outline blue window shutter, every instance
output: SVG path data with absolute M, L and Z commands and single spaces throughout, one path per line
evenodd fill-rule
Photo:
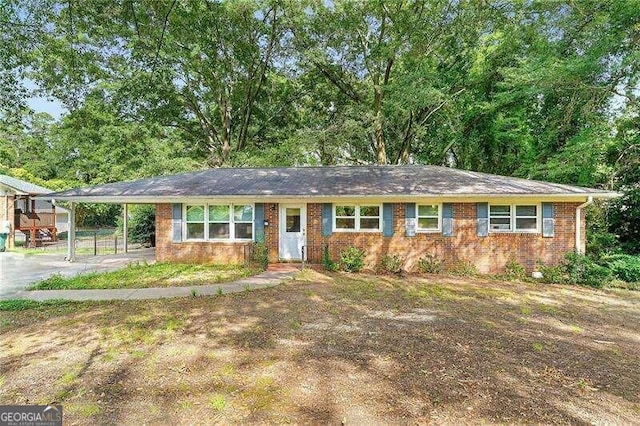
M 178 203 L 174 203 L 172 206 L 172 242 L 177 243 L 182 242 L 182 204 Z
M 406 203 L 405 208 L 405 235 L 408 237 L 415 237 L 416 233 L 417 224 L 416 217 L 416 203 Z
M 393 211 L 394 203 L 383 203 L 383 236 L 388 237 L 393 236 L 394 232 L 393 222 L 394 220 L 393 215 Z
M 264 203 L 255 203 L 254 221 L 255 233 L 254 237 L 254 241 L 260 243 L 265 243 L 265 236 L 264 217 L 265 219 L 264 210 Z
M 488 203 L 484 202 L 477 203 L 477 235 L 480 237 L 484 237 L 488 236 L 489 224 L 489 208 Z
M 322 206 L 322 235 L 326 237 L 332 235 L 333 221 L 333 205 L 330 203 L 324 203 Z
M 555 225 L 554 212 L 554 207 L 553 203 L 547 202 L 542 204 L 542 231 L 543 237 L 554 237 L 554 229 Z
M 453 236 L 454 230 L 454 220 L 453 203 L 443 203 L 442 208 L 443 209 L 442 214 L 442 232 L 443 236 L 447 236 L 448 237 Z

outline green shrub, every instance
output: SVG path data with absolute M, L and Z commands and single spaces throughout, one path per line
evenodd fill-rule
M 564 266 L 567 274 L 568 284 L 586 285 L 593 287 L 600 288 L 613 280 L 613 274 L 611 270 L 596 263 L 588 257 L 574 252 L 570 252 L 565 255 L 565 259 Z
M 379 266 L 379 270 L 387 273 L 398 274 L 402 273 L 403 260 L 400 256 L 396 255 L 384 255 L 381 259 Z
M 341 263 L 345 271 L 350 272 L 359 272 L 363 268 L 364 264 L 364 260 L 365 252 L 362 250 L 352 246 L 345 249 L 341 251 Z
M 474 276 L 478 274 L 477 268 L 471 261 L 467 260 L 458 260 L 449 268 L 449 272 L 456 275 L 467 276 Z
M 267 269 L 269 261 L 269 254 L 268 247 L 263 243 L 254 243 L 251 256 L 251 262 L 252 262 L 260 266 L 263 270 Z
M 526 273 L 525 269 L 518 261 L 514 259 L 510 259 L 507 263 L 505 267 L 505 272 L 504 276 L 509 280 L 522 279 L 526 277 Z
M 543 274 L 541 281 L 545 283 L 556 284 L 563 284 L 568 282 L 564 265 L 545 265 L 539 262 L 538 266 L 538 270 Z
M 323 251 L 322 258 L 322 262 L 324 270 L 331 271 L 337 271 L 339 267 L 339 265 L 331 259 L 329 251 L 329 246 L 325 244 Z
M 640 256 L 635 256 L 619 254 L 617 255 L 612 255 L 602 258 L 603 266 L 604 266 L 611 270 L 615 277 L 620 280 L 631 283 L 640 282 Z
M 443 264 L 441 260 L 432 255 L 425 255 L 424 257 L 420 258 L 418 264 L 419 270 L 423 273 L 430 273 L 432 274 L 441 273 L 443 269 Z

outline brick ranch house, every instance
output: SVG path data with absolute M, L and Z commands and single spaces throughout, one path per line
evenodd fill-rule
M 328 246 L 331 258 L 337 261 L 343 248 L 355 246 L 365 250 L 367 266 L 374 266 L 385 254 L 402 256 L 407 270 L 415 269 L 420 258 L 431 254 L 448 266 L 460 261 L 472 262 L 481 273 L 501 273 L 509 260 L 516 260 L 531 272 L 539 260 L 547 264 L 558 263 L 568 251 L 585 252 L 584 207 L 597 198 L 612 198 L 619 194 L 601 190 L 432 166 L 410 165 L 406 166 L 361 166 L 262 168 L 224 168 L 103 185 L 50 194 L 57 201 L 117 203 L 152 203 L 156 205 L 156 256 L 158 261 L 179 262 L 243 262 L 250 252 L 253 241 L 267 244 L 270 262 L 306 260 L 313 263 L 321 263 L 324 247 Z

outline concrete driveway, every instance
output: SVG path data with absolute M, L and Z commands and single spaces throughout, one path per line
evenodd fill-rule
M 155 248 L 111 255 L 91 256 L 78 256 L 76 262 L 68 262 L 64 261 L 65 254 L 55 254 L 29 255 L 13 252 L 0 253 L 0 299 L 9 299 L 14 297 L 21 291 L 27 288 L 30 284 L 49 277 L 53 274 L 58 273 L 64 276 L 74 276 L 81 273 L 110 271 L 119 269 L 129 264 L 144 261 L 151 263 L 155 262 Z

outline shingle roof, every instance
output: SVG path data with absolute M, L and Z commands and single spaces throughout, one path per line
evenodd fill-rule
M 49 195 L 54 198 L 62 200 L 104 199 L 117 200 L 192 197 L 288 197 L 297 196 L 310 198 L 332 197 L 393 196 L 417 196 L 522 195 L 589 195 L 604 197 L 612 197 L 618 194 L 601 190 L 461 170 L 438 166 L 409 165 L 405 166 L 352 166 L 265 168 L 220 168 L 168 176 L 162 176 L 126 182 L 120 182 L 69 190 Z
M 32 183 L 28 182 L 9 176 L 0 174 L 0 184 L 7 186 L 18 192 L 29 194 L 47 194 L 53 192 L 52 190 L 48 189 Z

